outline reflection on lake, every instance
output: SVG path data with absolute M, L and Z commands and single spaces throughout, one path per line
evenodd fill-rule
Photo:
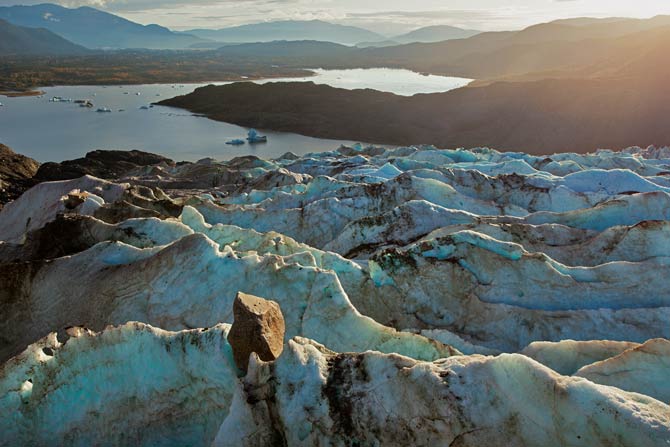
M 371 89 L 394 93 L 398 95 L 407 96 L 423 93 L 436 93 L 443 92 L 466 86 L 474 80 L 471 79 L 422 74 L 402 69 L 372 68 L 374 69 L 357 69 L 335 70 L 314 69 L 315 77 L 292 79 L 281 79 L 287 81 L 310 81 L 320 84 L 326 84 L 334 87 L 346 89 Z M 265 80 L 259 82 L 272 82 L 278 80 Z

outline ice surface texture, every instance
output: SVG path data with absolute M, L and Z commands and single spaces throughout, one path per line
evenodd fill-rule
M 431 147 L 386 149 L 355 147 L 329 152 L 264 161 L 249 157 L 224 163 L 207 160 L 192 165 L 162 166 L 131 172 L 115 182 L 90 177 L 38 185 L 0 212 L 0 302 L 5 315 L 0 323 L 0 425 L 0 445 L 350 445 L 631 445 L 666 445 L 670 440 L 669 342 L 670 334 L 670 162 L 667 150 L 649 148 L 541 157 L 483 149 L 441 150 Z M 279 360 L 265 364 L 252 356 L 247 377 L 239 379 L 226 338 L 234 298 L 239 291 L 276 301 L 282 308 L 288 343 Z M 172 201 L 156 185 L 198 185 L 197 191 L 180 191 Z M 221 186 L 204 187 L 214 177 L 226 179 Z

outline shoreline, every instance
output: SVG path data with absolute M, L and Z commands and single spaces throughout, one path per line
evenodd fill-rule
M 43 95 L 46 93 L 43 90 L 31 89 L 30 90 L 22 91 L 0 90 L 0 96 L 11 98 L 20 97 L 31 97 Z
M 3 89 L 0 85 L 0 96 L 13 97 L 26 97 L 37 96 L 46 94 L 44 88 L 71 87 L 93 87 L 97 86 L 104 87 L 114 87 L 169 84 L 196 85 L 202 84 L 207 85 L 227 82 L 232 83 L 252 81 L 281 79 L 287 82 L 298 82 L 303 78 L 313 78 L 318 76 L 318 70 L 325 69 L 321 67 L 295 69 L 291 74 L 279 73 L 267 75 L 240 75 L 232 77 L 217 78 L 202 80 L 195 79 L 181 80 L 151 80 L 132 82 L 112 82 L 108 81 L 92 82 L 81 82 L 45 84 L 28 87 L 24 90 Z M 444 74 L 436 72 L 420 72 L 410 68 L 401 68 L 390 66 L 380 66 L 378 67 L 363 67 L 332 69 L 325 70 L 341 70 L 345 71 L 375 69 L 406 70 L 422 75 L 457 78 L 461 76 Z M 459 88 L 477 87 L 479 82 L 487 83 L 491 81 L 472 79 L 471 82 Z M 430 93 L 417 93 L 421 94 L 432 94 Z
M 11 97 L 29 97 L 43 95 L 47 93 L 42 89 L 48 88 L 67 87 L 83 87 L 90 86 L 113 87 L 150 85 L 173 84 L 187 85 L 202 84 L 209 84 L 227 82 L 233 83 L 238 82 L 279 79 L 297 79 L 316 76 L 316 72 L 305 68 L 300 74 L 296 73 L 292 74 L 273 74 L 265 76 L 255 75 L 245 76 L 241 75 L 233 77 L 203 80 L 202 81 L 195 79 L 172 81 L 166 80 L 127 82 L 89 82 L 60 83 L 48 85 L 37 85 L 28 87 L 24 90 L 18 90 L 4 89 L 0 86 L 0 96 Z

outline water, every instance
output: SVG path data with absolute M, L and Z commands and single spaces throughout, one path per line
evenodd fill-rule
M 373 89 L 393 93 L 404 96 L 411 96 L 417 94 L 443 92 L 466 86 L 474 80 L 471 79 L 430 75 L 425 75 L 408 70 L 380 68 L 372 69 L 358 69 L 336 70 L 312 69 L 317 76 L 294 79 L 280 79 L 284 81 L 310 81 L 320 84 L 326 84 L 334 87 L 348 89 Z M 260 82 L 272 82 L 277 80 L 265 80 Z
M 162 154 L 172 159 L 193 161 L 203 158 L 228 159 L 236 156 L 252 154 L 264 158 L 278 157 L 289 151 L 299 154 L 330 150 L 353 142 L 313 138 L 296 134 L 266 131 L 261 133 L 268 136 L 268 144 L 235 146 L 225 145 L 228 140 L 246 137 L 246 128 L 193 115 L 185 110 L 156 106 L 145 111 L 140 108 L 167 98 L 189 93 L 203 84 L 188 84 L 182 85 L 159 84 L 128 86 L 80 86 L 44 88 L 44 97 L 1 98 L 0 117 L 0 141 L 18 152 L 34 158 L 41 162 L 80 158 L 88 151 L 96 149 L 135 149 Z M 404 95 L 449 90 L 461 86 L 470 80 L 435 76 L 425 76 L 405 70 L 371 69 L 367 70 L 316 70 L 317 75 L 307 80 L 343 88 L 372 88 Z M 76 99 L 90 99 L 94 104 L 93 109 L 83 108 L 77 104 L 48 102 L 54 96 Z M 110 108 L 113 113 L 96 113 L 97 108 Z
M 158 106 L 145 111 L 139 108 L 162 99 L 191 92 L 197 85 L 178 86 L 173 89 L 171 85 L 141 85 L 125 87 L 58 87 L 42 89 L 46 92 L 44 97 L 3 98 L 4 107 L 0 107 L 0 142 L 20 153 L 34 158 L 41 162 L 80 158 L 88 151 L 96 149 L 136 149 L 161 154 L 178 161 L 184 160 L 193 161 L 208 157 L 224 160 L 237 156 L 252 154 L 265 158 L 277 157 L 289 151 L 301 154 L 335 149 L 344 142 L 307 137 L 290 133 L 262 132 L 268 136 L 268 144 L 233 146 L 224 144 L 228 140 L 246 137 L 247 129 L 231 124 L 219 122 L 196 116 L 185 110 Z M 78 104 L 48 102 L 54 96 L 77 99 L 90 99 L 94 104 L 93 109 L 81 108 Z M 111 113 L 96 113 L 98 107 L 111 108 Z

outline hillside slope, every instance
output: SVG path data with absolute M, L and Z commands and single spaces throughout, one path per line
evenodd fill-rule
M 0 19 L 0 55 L 75 55 L 84 54 L 90 52 L 85 48 L 75 44 L 45 29 L 39 29 L 16 26 L 6 21 Z
M 670 145 L 670 130 L 664 118 L 670 114 L 670 90 L 664 76 L 631 80 L 549 80 L 521 82 L 500 82 L 485 86 L 464 88 L 444 93 L 403 97 L 371 90 L 347 90 L 309 83 L 273 83 L 262 85 L 247 83 L 201 88 L 189 95 L 168 100 L 160 104 L 179 107 L 219 120 L 247 126 L 298 133 L 318 137 L 403 145 L 420 143 L 433 144 L 443 147 L 464 147 L 487 146 L 510 150 L 523 150 L 535 154 L 545 154 L 560 151 L 588 152 L 600 148 L 618 148 L 636 145 Z
M 398 46 L 363 50 L 352 59 L 359 63 L 394 65 L 421 71 L 482 79 L 498 78 L 551 70 L 569 71 L 581 66 L 605 62 L 623 51 L 641 52 L 658 40 L 667 39 L 667 34 L 659 37 L 659 31 L 670 28 L 670 17 L 661 16 L 656 18 L 643 20 L 624 20 L 616 23 L 600 22 L 579 26 L 553 22 L 532 26 L 517 32 L 496 32 L 482 33 L 470 38 L 433 43 L 417 43 Z
M 481 33 L 481 31 L 466 29 L 445 25 L 437 25 L 433 26 L 423 27 L 401 35 L 392 38 L 392 40 L 401 43 L 425 42 L 427 43 L 445 41 L 455 39 L 465 39 Z

